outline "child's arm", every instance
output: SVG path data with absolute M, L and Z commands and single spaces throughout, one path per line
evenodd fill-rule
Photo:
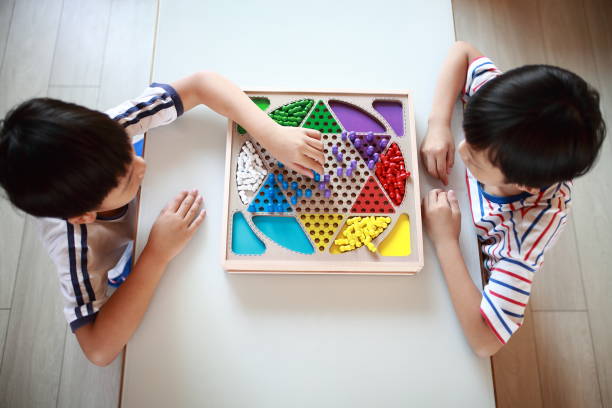
M 460 250 L 459 239 L 461 220 L 460 211 L 455 193 L 451 190 L 447 193 L 441 190 L 437 189 L 431 191 L 423 200 L 423 212 L 425 228 L 436 249 L 437 254 L 447 285 L 455 311 L 471 347 L 478 356 L 485 357 L 493 355 L 502 347 L 502 343 L 497 339 L 480 314 L 480 304 L 483 296 L 472 280 L 469 274 Z
M 199 104 L 207 105 L 216 112 L 233 120 L 242 126 L 270 152 L 272 156 L 294 170 L 308 177 L 313 177 L 311 169 L 323 174 L 324 155 L 320 132 L 310 129 L 291 127 L 284 127 L 278 124 L 259 108 L 234 84 L 220 75 L 215 73 L 202 71 L 173 82 L 172 85 L 181 97 L 185 112 Z
M 453 138 L 450 127 L 452 115 L 456 100 L 463 90 L 465 85 L 467 70 L 471 61 L 483 54 L 467 42 L 458 41 L 452 46 L 444 63 L 437 82 L 432 109 L 429 117 L 427 134 L 421 145 L 421 153 L 425 168 L 433 176 L 439 179 L 446 185 L 448 184 L 448 176 L 454 164 L 454 156 L 455 150 Z
M 203 198 L 195 191 L 180 193 L 168 206 L 163 209 L 152 228 L 148 242 L 129 277 L 125 281 L 101 308 L 93 322 L 77 329 L 75 334 L 84 353 L 91 362 L 100 366 L 105 366 L 111 363 L 121 351 L 138 327 L 169 261 L 181 251 L 201 224 L 205 215 L 205 210 L 200 210 Z

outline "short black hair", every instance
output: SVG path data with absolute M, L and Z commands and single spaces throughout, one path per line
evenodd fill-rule
M 593 165 L 605 137 L 606 129 L 599 106 L 599 93 L 576 74 L 558 67 L 546 65 L 527 65 L 509 71 L 491 80 L 472 96 L 465 108 L 463 125 L 466 142 L 477 151 L 487 150 L 488 158 L 505 176 L 506 182 L 540 188 L 559 182 L 569 180 L 587 173 Z
M 118 185 L 119 179 L 124 176 L 132 160 L 132 148 L 125 130 L 105 114 L 74 104 L 48 98 L 36 98 L 24 102 L 8 113 L 2 124 L 0 132 L 0 182 L 13 205 L 34 216 L 45 217 L 70 218 L 97 209 L 109 192 Z

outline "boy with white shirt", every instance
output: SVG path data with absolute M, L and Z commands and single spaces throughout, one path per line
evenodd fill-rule
M 65 102 L 46 98 L 31 99 L 18 106 L 5 117 L 0 134 L 0 183 L 15 206 L 39 219 L 44 244 L 57 267 L 61 289 L 65 302 L 64 313 L 87 358 L 97 365 L 106 365 L 113 361 L 138 327 L 167 265 L 184 247 L 204 220 L 203 198 L 196 190 L 182 191 L 163 209 L 152 227 L 147 244 L 129 276 L 109 298 L 106 294 L 108 271 L 123 271 L 129 261 L 134 233 L 134 200 L 145 173 L 146 163 L 132 148 L 133 137 L 157 126 L 169 124 L 184 112 L 201 103 L 239 123 L 273 155 L 292 169 L 312 178 L 312 170 L 322 173 L 324 157 L 319 131 L 279 126 L 230 81 L 215 73 L 199 72 L 169 84 L 154 83 L 139 96 L 103 113 Z

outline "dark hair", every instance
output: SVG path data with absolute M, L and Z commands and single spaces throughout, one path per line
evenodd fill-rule
M 66 218 L 77 216 L 97 208 L 109 192 L 118 185 L 119 178 L 125 175 L 129 164 L 132 160 L 131 146 L 126 133 L 121 126 L 104 114 L 78 105 L 48 98 L 38 98 L 26 101 L 7 114 L 0 131 L 0 183 L 15 206 L 34 216 Z
M 605 126 L 599 106 L 599 94 L 580 77 L 564 69 L 546 65 L 528 65 L 511 70 L 491 80 L 472 96 L 465 109 L 463 126 L 467 143 L 477 151 L 487 150 L 489 160 L 503 172 L 507 182 L 540 188 L 557 182 L 569 180 L 587 173 L 594 164 L 605 136 Z

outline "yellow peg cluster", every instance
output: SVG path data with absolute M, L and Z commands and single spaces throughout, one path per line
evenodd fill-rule
M 339 238 L 334 241 L 335 245 L 338 245 L 340 252 L 345 252 L 353 250 L 364 245 L 372 252 L 377 252 L 377 247 L 371 241 L 384 231 L 391 221 L 391 217 L 373 216 L 367 217 L 354 217 L 347 219 L 346 226 L 342 233 L 343 238 Z

